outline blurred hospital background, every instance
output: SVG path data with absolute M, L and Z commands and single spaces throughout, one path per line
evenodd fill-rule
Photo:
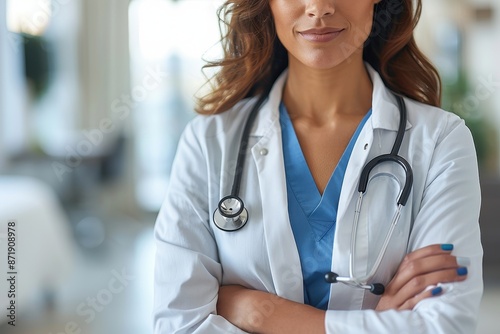
M 0 0 L 0 332 L 7 334 L 115 333 L 126 334 L 151 333 L 152 273 L 154 248 L 152 236 L 154 221 L 169 182 L 169 173 L 178 138 L 184 126 L 193 116 L 194 96 L 206 80 L 201 71 L 202 58 L 213 59 L 219 57 L 217 9 L 221 0 Z M 455 112 L 465 119 L 473 133 L 480 163 L 483 192 L 482 226 L 485 289 L 478 334 L 498 333 L 500 306 L 500 143 L 500 0 L 423 0 L 424 10 L 417 34 L 418 41 L 439 69 L 444 83 L 444 108 Z M 16 222 L 17 244 L 15 269 L 17 273 L 16 327 L 9 326 L 7 312 L 7 226 L 9 221 Z

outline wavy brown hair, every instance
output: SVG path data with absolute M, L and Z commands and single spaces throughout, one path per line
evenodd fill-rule
M 267 93 L 276 79 L 288 65 L 287 52 L 277 37 L 268 0 L 227 0 L 218 10 L 221 32 L 225 31 L 221 39 L 224 55 L 221 60 L 208 62 L 203 68 L 218 68 L 217 73 L 207 82 L 212 85 L 211 93 L 198 99 L 197 112 L 201 114 L 213 114 L 222 112 L 231 108 L 241 99 Z M 415 8 L 412 0 L 383 0 L 375 6 L 372 30 L 364 46 L 363 57 L 381 76 L 387 87 L 396 93 L 403 95 L 420 102 L 435 106 L 440 106 L 441 94 L 441 81 L 437 70 L 417 47 L 413 35 L 414 30 L 420 18 L 422 7 L 421 0 L 415 0 Z

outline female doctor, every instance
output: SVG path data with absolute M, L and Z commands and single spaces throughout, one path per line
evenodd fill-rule
M 227 33 L 222 39 L 225 53 L 222 60 L 208 65 L 219 67 L 212 92 L 200 100 L 199 114 L 184 131 L 173 166 L 168 194 L 155 226 L 156 246 L 154 317 L 155 333 L 474 333 L 482 289 L 482 253 L 478 224 L 480 196 L 476 158 L 470 133 L 459 117 L 439 109 L 440 85 L 438 73 L 416 47 L 412 34 L 419 17 L 422 1 L 396 0 L 228 0 L 220 9 Z M 369 161 L 390 155 L 370 167 Z

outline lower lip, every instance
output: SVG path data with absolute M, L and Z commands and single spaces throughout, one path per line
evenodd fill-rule
M 322 43 L 329 42 L 333 40 L 339 36 L 343 31 L 342 29 L 341 31 L 328 33 L 321 34 L 307 33 L 300 33 L 301 36 L 308 41 L 313 42 Z

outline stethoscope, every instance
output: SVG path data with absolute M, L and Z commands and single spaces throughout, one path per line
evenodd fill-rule
M 385 286 L 380 283 L 367 283 L 372 280 L 380 265 L 396 226 L 400 219 L 402 208 L 406 205 L 413 183 L 413 173 L 410 164 L 398 154 L 404 137 L 407 115 L 406 107 L 403 98 L 395 94 L 400 114 L 399 127 L 391 153 L 378 156 L 369 161 L 362 170 L 358 187 L 359 194 L 355 210 L 355 214 L 351 237 L 349 260 L 349 276 L 341 276 L 333 272 L 325 273 L 325 280 L 329 283 L 342 283 L 352 287 L 368 290 L 376 295 L 384 294 Z M 353 271 L 355 264 L 355 258 L 356 238 L 363 198 L 366 192 L 371 171 L 378 165 L 387 162 L 394 162 L 401 166 L 405 173 L 405 183 L 397 201 L 397 209 L 392 219 L 390 227 L 375 262 L 368 274 L 362 277 L 355 277 Z M 239 194 L 242 174 L 249 138 L 249 132 L 260 107 L 268 95 L 263 93 L 251 111 L 244 128 L 239 148 L 237 161 L 231 194 L 222 198 L 219 202 L 218 206 L 213 215 L 214 224 L 221 230 L 229 232 L 236 231 L 242 228 L 248 222 L 248 213 Z

